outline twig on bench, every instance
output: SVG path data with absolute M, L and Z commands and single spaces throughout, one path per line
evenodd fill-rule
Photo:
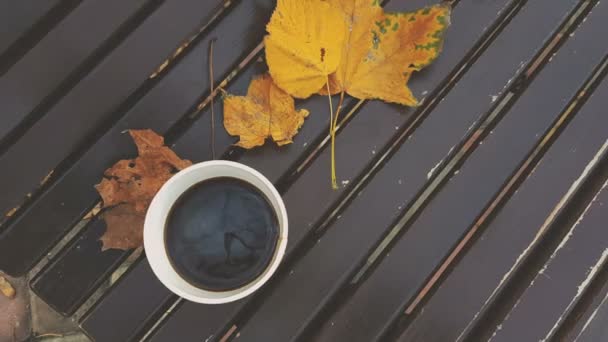
M 215 144 L 215 123 L 214 100 L 214 84 L 213 61 L 213 52 L 214 42 L 218 39 L 214 37 L 210 40 L 209 47 L 209 54 L 208 58 L 209 64 L 209 71 L 210 91 L 211 97 L 210 95 L 211 117 L 211 145 L 212 159 L 214 160 L 216 159 Z

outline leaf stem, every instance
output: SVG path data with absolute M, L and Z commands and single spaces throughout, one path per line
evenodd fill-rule
M 332 123 L 331 134 L 331 155 L 332 189 L 338 189 L 337 179 L 336 174 L 335 149 L 335 139 L 337 128 L 338 121 L 340 112 L 342 108 L 344 97 L 344 90 L 341 90 L 340 97 L 337 109 L 334 116 Z
M 335 168 L 335 150 L 334 146 L 335 146 L 334 142 L 335 138 L 335 123 L 333 109 L 332 99 L 331 92 L 329 86 L 329 76 L 327 76 L 326 87 L 328 95 L 330 114 L 330 119 L 329 132 L 331 139 L 331 181 L 333 190 L 338 188 L 337 184 Z
M 215 94 L 214 89 L 214 84 L 213 61 L 213 49 L 216 38 L 211 38 L 209 45 L 209 54 L 208 58 L 209 64 L 209 71 L 210 93 L 211 119 L 211 145 L 212 159 L 214 160 L 216 159 L 215 144 L 215 121 L 214 102 L 214 98 Z

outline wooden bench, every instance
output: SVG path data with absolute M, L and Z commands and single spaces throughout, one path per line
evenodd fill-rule
M 94 187 L 105 169 L 120 159 L 133 157 L 136 151 L 125 129 L 150 128 L 161 134 L 180 156 L 197 162 L 211 159 L 208 57 L 209 42 L 215 38 L 214 77 L 231 93 L 244 94 L 252 76 L 264 72 L 262 40 L 275 0 L 136 0 L 14 1 L 0 5 L 4 26 L 0 35 L 0 161 L 0 270 L 15 276 L 29 275 L 32 290 L 59 313 L 78 320 L 83 331 L 94 341 L 286 341 L 469 341 L 608 340 L 604 322 L 608 317 L 608 233 L 605 229 L 608 169 L 608 42 L 608 2 L 592 0 L 456 0 L 443 52 L 433 65 L 411 77 L 411 88 L 424 102 L 417 109 L 347 98 L 336 142 L 339 190 L 330 188 L 327 98 L 313 97 L 296 104 L 312 112 L 292 144 L 279 148 L 270 144 L 247 152 L 232 145 L 236 140 L 217 127 L 216 147 L 221 157 L 251 166 L 270 178 L 284 198 L 291 225 L 286 259 L 268 285 L 251 297 L 226 305 L 200 305 L 177 298 L 155 278 L 141 249 L 101 251 L 99 239 L 105 230 L 103 219 L 85 217 L 101 201 Z M 382 3 L 390 11 L 407 11 L 437 2 L 428 0 L 387 0 Z M 215 113 L 221 121 L 220 104 Z

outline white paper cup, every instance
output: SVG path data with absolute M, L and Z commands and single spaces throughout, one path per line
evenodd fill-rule
M 220 304 L 235 301 L 251 294 L 263 285 L 272 275 L 276 270 L 284 255 L 287 243 L 288 227 L 287 213 L 281 197 L 270 181 L 254 169 L 239 163 L 227 161 L 208 161 L 193 165 L 179 172 L 163 185 L 150 204 L 145 220 L 144 229 L 144 245 L 147 258 L 152 269 L 159 280 L 170 290 L 179 296 L 191 301 L 208 304 Z M 279 225 L 279 234 L 273 257 L 264 271 L 254 280 L 239 288 L 226 291 L 211 291 L 195 287 L 179 275 L 172 265 L 167 253 L 164 241 L 164 231 L 169 213 L 176 200 L 188 189 L 199 182 L 218 177 L 231 177 L 245 181 L 253 185 L 266 196 L 275 211 Z

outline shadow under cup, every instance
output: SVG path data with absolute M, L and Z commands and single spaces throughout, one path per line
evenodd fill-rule
M 195 302 L 214 304 L 230 302 L 247 296 L 263 285 L 275 271 L 285 252 L 287 240 L 287 215 L 282 199 L 272 184 L 258 172 L 242 164 L 226 161 L 211 161 L 196 164 L 178 173 L 167 182 L 156 195 L 147 212 L 144 228 L 144 242 L 147 258 L 155 274 L 164 285 L 179 296 Z

